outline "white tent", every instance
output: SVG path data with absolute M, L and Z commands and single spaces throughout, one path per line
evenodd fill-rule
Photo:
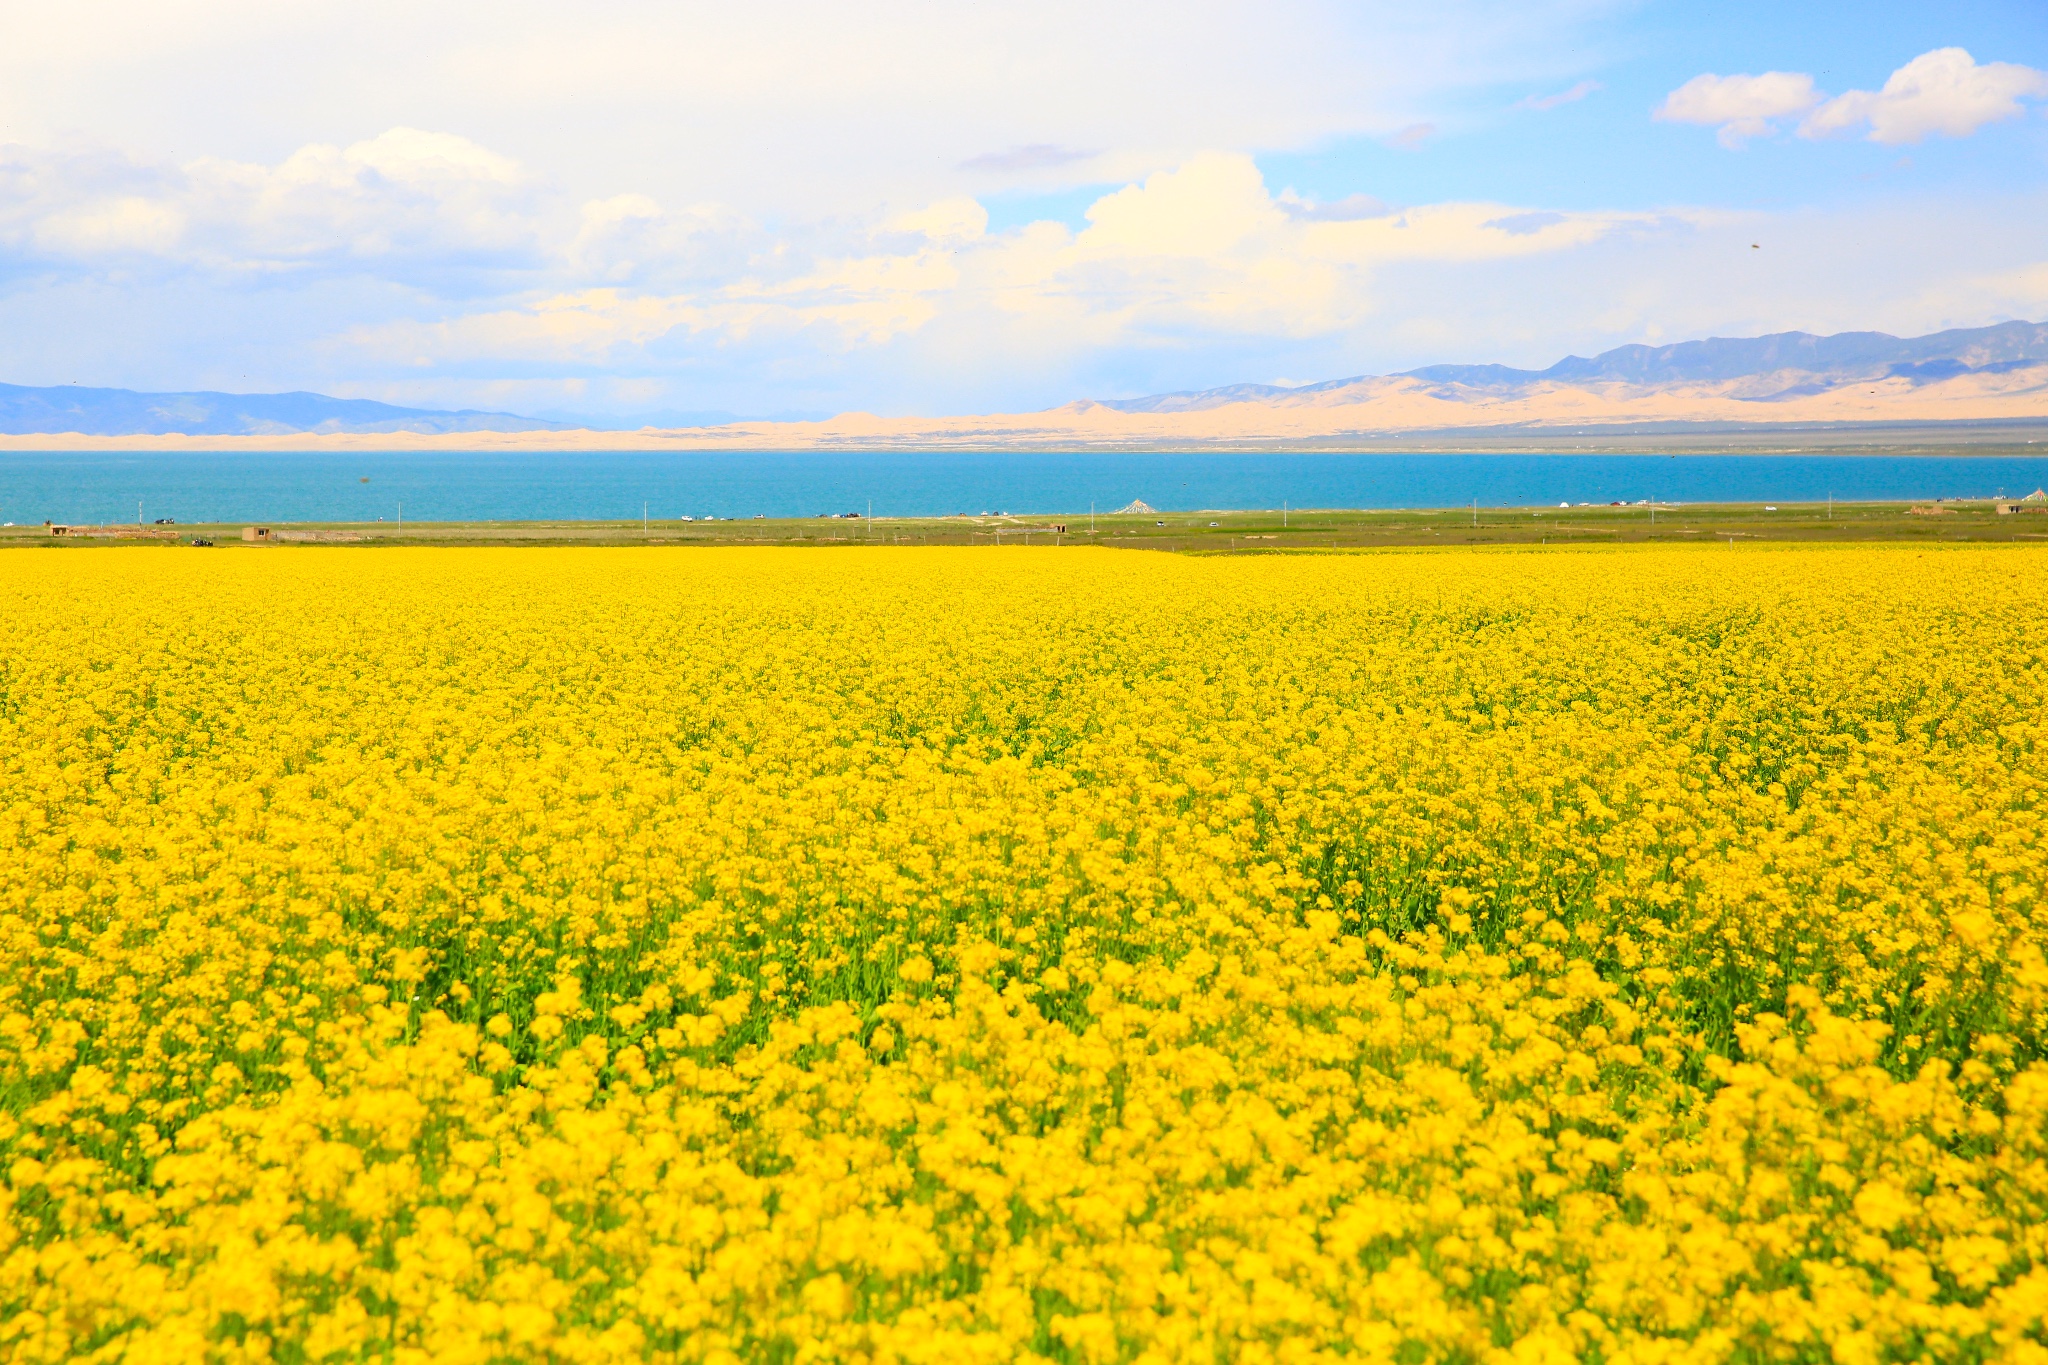
M 1141 500 L 1133 500 L 1130 504 L 1116 510 L 1112 515 L 1120 515 L 1155 514 L 1157 510 Z

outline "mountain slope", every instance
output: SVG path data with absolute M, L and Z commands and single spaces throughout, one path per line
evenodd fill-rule
M 1662 433 L 1814 430 L 1845 427 L 2026 426 L 2029 445 L 2048 424 L 2048 324 L 2016 322 L 1905 339 L 1867 332 L 1824 337 L 1803 333 L 1617 348 L 1591 358 L 1569 357 L 1542 371 L 1495 365 L 1433 366 L 1398 375 L 1344 379 L 1295 388 L 1253 384 L 1106 402 L 1082 400 L 1037 413 L 888 418 L 853 411 L 820 421 L 743 421 L 629 432 L 591 430 L 504 414 L 424 411 L 312 395 L 136 394 L 118 390 L 0 388 L 0 448 L 761 449 L 1119 449 L 1276 448 L 1275 441 L 1334 446 L 1441 432 L 1466 442 L 1491 432 L 1505 439 Z
M 0 384 L 0 434 L 77 433 L 87 435 L 215 435 L 270 436 L 300 433 L 352 433 L 505 431 L 509 432 L 561 430 L 563 425 L 504 413 L 410 409 L 369 400 L 339 399 L 313 393 L 234 394 L 210 392 L 146 393 L 121 389 L 70 387 L 37 388 Z
M 1480 391 L 1494 396 L 1529 395 L 1549 387 L 1612 383 L 1648 388 L 1756 381 L 1727 396 L 1748 401 L 1775 401 L 1818 394 L 1861 381 L 1902 379 L 1917 384 L 1972 375 L 1995 375 L 2048 362 L 2048 323 L 2009 322 L 1982 328 L 1952 330 L 1914 338 L 1900 338 L 1873 331 L 1821 336 L 1795 331 L 1750 338 L 1714 338 L 1662 346 L 1626 345 L 1589 358 L 1570 356 L 1541 371 L 1494 364 L 1429 366 L 1391 376 L 1361 376 L 1293 388 L 1249 384 L 1104 402 L 1100 405 L 1127 413 L 1196 412 L 1252 401 L 1282 406 L 1365 400 L 1389 380 L 1413 380 L 1450 398 L 1456 390 Z

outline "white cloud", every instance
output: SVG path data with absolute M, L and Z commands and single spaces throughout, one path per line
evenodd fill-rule
M 761 239 L 760 230 L 728 207 L 703 203 L 678 211 L 666 210 L 650 196 L 630 192 L 583 204 L 575 236 L 566 249 L 566 266 L 584 280 L 603 284 L 674 288 L 682 284 L 714 282 L 745 270 L 752 259 L 750 248 Z
M 1966 216 L 1940 204 L 1893 200 L 1864 201 L 1836 211 L 1807 210 L 1698 214 L 1660 230 L 1613 231 L 1577 249 L 1534 258 L 1416 263 L 1380 273 L 1371 323 L 1346 335 L 1351 362 L 1277 364 L 1243 372 L 1336 375 L 1410 367 L 1436 360 L 1491 361 L 1541 368 L 1569 353 L 1588 355 L 1624 343 L 1803 330 L 1821 334 L 1874 329 L 1904 336 L 2048 314 L 2048 276 L 2038 227 L 2048 196 L 2039 193 L 1978 201 Z
M 1517 102 L 1515 107 L 1545 112 L 1582 100 L 1605 87 L 1601 81 L 1586 78 L 1562 91 L 1547 95 L 1527 97 Z
M 1291 188 L 1282 192 L 1275 201 L 1289 216 L 1302 221 L 1348 221 L 1382 216 L 1389 212 L 1389 206 L 1378 197 L 1361 193 L 1354 193 L 1338 200 L 1323 202 L 1303 197 Z
M 189 276 L 141 291 L 124 285 L 0 290 L 0 373 L 16 382 L 103 382 L 139 387 L 318 388 L 434 406 L 624 411 L 617 381 L 633 381 L 632 410 L 967 412 L 1027 410 L 1071 400 L 1200 387 L 1278 374 L 1318 380 L 1457 360 L 1538 366 L 1630 341 L 1876 328 L 1902 335 L 2048 313 L 2039 225 L 2048 206 L 2042 194 L 1973 200 L 1965 215 L 1944 203 L 1877 198 L 1836 211 L 1578 215 L 1526 204 L 1427 204 L 1334 222 L 1260 213 L 1264 186 L 1224 160 L 1159 189 L 1184 206 L 1235 198 L 1244 231 L 1177 254 L 1155 253 L 1143 231 L 1113 243 L 1052 222 L 941 242 L 886 219 L 819 256 L 774 234 L 748 238 L 751 265 L 686 288 L 583 284 L 571 265 L 476 304 L 437 300 L 356 276 L 316 277 L 304 287 L 220 290 Z M 195 366 L 165 385 L 156 357 L 184 347 Z M 1153 209 L 1125 201 L 1125 229 Z M 126 370 L 103 367 L 110 337 Z
M 1946 278 L 1922 291 L 1915 303 L 1949 326 L 1951 319 L 1964 319 L 1963 325 L 1974 325 L 1979 320 L 2036 320 L 2048 316 L 2048 259 L 2040 259 L 2017 267 L 1979 274 L 1964 273 Z
M 1375 276 L 1390 265 L 1423 262 L 1476 262 L 1569 251 L 1627 230 L 1657 230 L 1670 224 L 1654 215 L 1530 211 L 1499 204 L 1453 203 L 1329 216 L 1300 211 L 1301 200 L 1271 195 L 1251 157 L 1216 151 L 1100 197 L 1078 233 L 1050 221 L 988 235 L 986 212 L 972 200 L 945 200 L 882 224 L 863 251 L 818 259 L 810 268 L 775 278 L 758 272 L 700 290 L 663 296 L 610 288 L 567 292 L 524 306 L 431 323 L 412 322 L 354 329 L 345 344 L 400 363 L 465 363 L 482 357 L 598 364 L 668 338 L 715 346 L 803 336 L 811 347 L 840 353 L 886 346 L 951 318 L 975 317 L 983 330 L 1061 335 L 1073 346 L 1181 344 L 1200 337 L 1312 338 L 1355 327 L 1373 313 Z M 655 216 L 651 200 L 592 205 L 604 221 Z
M 596 289 L 552 296 L 521 308 L 493 310 L 434 322 L 403 321 L 357 326 L 340 338 L 343 347 L 404 366 L 424 368 L 475 357 L 544 357 L 555 362 L 602 363 L 623 347 L 645 345 L 680 327 L 694 331 L 704 324 L 705 312 L 684 300 L 628 295 L 614 289 Z
M 0 183 L 10 192 L 0 199 L 0 247 L 47 263 L 87 265 L 119 259 L 242 274 L 369 267 L 391 276 L 426 267 L 501 267 L 531 264 L 538 246 L 535 190 L 517 163 L 459 136 L 400 127 L 345 147 L 323 144 L 304 146 L 273 167 L 204 157 L 179 166 L 138 162 L 103 151 L 0 147 Z
M 763 218 L 843 212 L 881 200 L 896 210 L 962 191 L 990 173 L 1069 185 L 1132 177 L 1214 146 L 1293 148 L 1340 136 L 1386 136 L 1470 91 L 1575 80 L 1608 0 L 1450 0 L 1424 7 L 1397 0 L 1044 0 L 1028 5 L 933 5 L 927 0 L 764 0 L 741 6 L 710 0 L 589 0 L 570 8 L 535 0 L 309 0 L 284 6 L 245 0 L 98 0 L 93 5 L 11 5 L 0 49 L 0 130 L 26 141 L 73 134 L 179 161 L 202 149 L 243 162 L 272 164 L 297 144 L 395 124 L 458 131 L 550 174 L 574 202 L 633 190 L 669 204 L 721 201 Z
M 1852 90 L 1830 99 L 1816 89 L 1810 74 L 1776 71 L 1755 76 L 1702 74 L 1672 92 L 1653 115 L 1659 120 L 1718 126 L 1721 144 L 1731 149 L 1776 131 L 1776 120 L 1804 114 L 1798 130 L 1804 137 L 1821 137 L 1868 125 L 1868 139 L 1885 144 L 1915 143 L 1934 133 L 1963 138 L 1989 123 L 2021 115 L 2025 98 L 2048 97 L 2048 73 L 2004 61 L 1979 65 L 1965 49 L 1953 47 L 1929 51 L 1894 71 L 1880 91 Z
M 1868 139 L 1883 144 L 1917 143 L 1934 133 L 1956 138 L 1969 136 L 1987 124 L 2023 114 L 2022 98 L 2048 97 L 2048 73 L 2021 65 L 2002 62 L 1978 64 L 1964 48 L 1952 47 L 1928 51 L 1894 72 L 1879 92 L 1852 90 L 1821 105 L 1802 125 L 1802 134 L 1820 136 L 1868 125 Z
M 1515 95 L 1541 110 L 1584 96 L 1639 36 L 1614 0 L 1452 0 L 1430 7 L 1389 0 L 1047 0 L 1027 7 L 801 0 L 592 0 L 570 9 L 536 0 L 313 0 L 282 6 L 250 0 L 109 0 L 89 6 L 13 5 L 0 61 L 0 157 L 0 379 L 251 388 L 403 384 L 414 402 L 514 383 L 557 403 L 574 383 L 669 385 L 672 404 L 753 410 L 862 405 L 956 409 L 1276 373 L 1317 375 L 1481 356 L 1509 343 L 1546 362 L 1562 346 L 1811 321 L 1891 327 L 1919 314 L 1894 299 L 1958 275 L 1978 279 L 1943 316 L 1966 322 L 2019 305 L 2003 276 L 2038 259 L 2038 213 L 2027 246 L 1959 248 L 1990 192 L 1961 185 L 1927 212 L 1949 224 L 1835 267 L 1843 247 L 1806 251 L 1800 273 L 1765 276 L 1791 257 L 1776 217 L 1749 224 L 1731 263 L 1711 214 L 1562 212 L 1547 202 L 1383 204 L 1388 184 L 1342 180 L 1429 119 L 1458 136 L 1426 140 L 1427 154 L 1485 172 L 1487 125 Z M 2034 97 L 2028 69 L 1964 60 L 1945 76 L 1922 57 L 1883 86 L 1832 101 L 1799 73 L 1703 77 L 1673 92 L 1659 116 L 1706 124 L 1731 143 L 1798 123 L 1892 142 L 1977 127 Z M 1687 183 L 1679 166 L 1636 177 L 1608 143 L 1575 139 L 1546 150 L 1582 189 L 1642 204 Z M 1270 191 L 1243 150 L 1308 157 L 1303 193 Z M 1033 201 L 1067 218 L 992 233 L 975 193 L 1008 218 Z M 1764 199 L 1800 198 L 1803 182 L 1759 183 Z M 1086 186 L 1097 203 L 1083 220 L 1065 195 Z M 1861 220 L 1843 214 L 1830 229 L 1861 241 Z
M 954 198 L 937 202 L 920 211 L 899 216 L 889 225 L 898 231 L 915 232 L 936 241 L 966 241 L 981 237 L 985 233 L 989 216 L 986 209 L 976 200 L 969 198 Z
M 1086 212 L 1090 226 L 1081 234 L 1082 249 L 1093 257 L 1186 257 L 1213 261 L 1284 228 L 1289 218 L 1265 193 L 1262 175 L 1250 157 L 1214 151 L 1102 197 Z
M 1732 151 L 1750 139 L 1774 132 L 1774 120 L 1806 112 L 1821 101 L 1811 75 L 1771 70 L 1760 75 L 1699 75 L 1670 93 L 1652 117 L 1661 120 L 1719 127 L 1718 140 Z
M 526 178 L 517 163 L 458 135 L 398 127 L 344 149 L 316 145 L 301 149 L 279 169 L 279 178 L 286 181 L 360 185 L 370 176 L 388 183 L 431 190 L 480 185 L 515 186 Z
M 982 153 L 960 162 L 960 170 L 1007 175 L 1052 170 L 1092 159 L 1097 153 L 1047 144 L 1031 144 L 1001 151 Z
M 189 227 L 185 215 L 170 204 L 138 196 L 100 197 L 85 203 L 54 212 L 34 224 L 29 238 L 36 247 L 47 252 L 103 257 L 166 254 L 176 249 Z

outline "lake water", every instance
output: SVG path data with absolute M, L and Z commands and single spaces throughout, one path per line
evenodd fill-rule
M 1138 498 L 1163 511 L 1252 508 L 1373 508 L 1530 506 L 1653 499 L 1667 503 L 1922 499 L 2023 494 L 2048 481 L 2048 459 L 1821 456 L 1104 453 L 818 452 L 780 453 L 564 452 L 196 453 L 0 453 L 0 522 L 107 523 L 169 516 L 181 522 L 393 520 L 428 521 L 619 520 L 650 518 L 788 516 L 871 510 L 878 516 L 1109 511 Z

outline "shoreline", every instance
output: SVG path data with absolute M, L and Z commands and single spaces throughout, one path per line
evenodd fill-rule
M 538 432 L 386 433 L 304 433 L 224 436 L 49 433 L 0 435 L 0 454 L 132 453 L 141 454 L 449 453 L 904 454 L 1294 454 L 1621 455 L 1938 456 L 2048 459 L 2048 416 L 1978 420 L 1739 424 L 1614 423 L 1564 429 L 1505 426 L 1271 435 L 1127 434 L 1052 429 L 945 430 L 942 420 L 924 426 L 903 418 L 895 430 L 844 434 L 826 430 L 831 424 L 763 424 L 757 427 Z

